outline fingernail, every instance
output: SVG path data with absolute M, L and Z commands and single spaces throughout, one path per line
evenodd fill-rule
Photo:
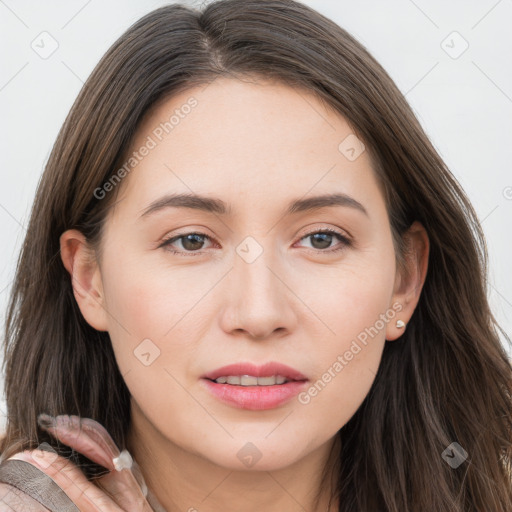
M 38 415 L 37 422 L 39 426 L 45 430 L 56 425 L 56 421 L 54 417 L 44 413 L 42 413 Z
M 133 462 L 133 460 L 130 454 L 127 450 L 123 450 L 118 457 L 116 457 L 112 459 L 114 466 L 117 471 L 120 471 L 124 469 L 131 469 Z

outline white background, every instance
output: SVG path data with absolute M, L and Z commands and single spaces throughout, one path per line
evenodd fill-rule
M 512 224 L 512 30 L 512 0 L 451 0 L 392 0 L 384 2 L 375 0 L 310 0 L 304 2 L 332 19 L 352 34 L 372 53 L 388 72 L 405 95 L 433 143 L 469 196 L 478 214 L 487 238 L 490 261 L 489 280 L 489 298 L 495 315 L 508 334 L 512 334 L 512 273 L 510 259 Z M 131 24 L 148 12 L 169 2 L 142 0 L 88 0 L 56 1 L 0 0 L 0 142 L 1 146 L 0 187 L 0 313 L 2 332 L 8 295 L 36 186 L 60 127 L 83 83 L 106 50 Z M 46 59 L 41 58 L 30 46 L 39 42 L 45 30 L 58 42 L 58 49 Z M 0 400 L 0 418 L 3 422 L 4 404 Z M 201 1 L 181 3 L 200 7 Z M 456 57 L 467 43 L 468 49 Z

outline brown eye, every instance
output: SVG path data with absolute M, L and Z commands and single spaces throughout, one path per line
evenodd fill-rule
M 180 237 L 182 240 L 182 246 L 187 250 L 194 251 L 202 248 L 204 241 L 201 239 L 202 235 L 196 234 L 191 234 Z
M 330 247 L 334 237 L 334 235 L 327 233 L 316 233 L 312 235 L 309 235 L 312 245 L 316 249 L 326 249 Z
M 186 233 L 171 238 L 163 242 L 160 247 L 164 247 L 174 253 L 188 253 L 199 252 L 203 247 L 206 239 L 211 239 L 208 235 L 200 233 Z M 178 247 L 178 251 L 174 249 L 175 245 L 172 245 L 181 240 L 181 248 Z
M 340 233 L 334 230 L 327 229 L 325 230 L 312 232 L 301 238 L 301 240 L 310 239 L 312 249 L 322 252 L 335 252 L 344 248 L 350 244 L 350 240 Z M 340 241 L 339 246 L 333 246 L 331 245 L 336 238 Z

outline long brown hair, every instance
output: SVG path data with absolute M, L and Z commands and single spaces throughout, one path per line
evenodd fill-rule
M 8 415 L 7 432 L 2 444 L 4 458 L 23 448 L 35 447 L 43 435 L 36 423 L 38 413 L 79 415 L 96 419 L 106 427 L 120 447 L 124 447 L 130 423 L 129 393 L 116 364 L 108 333 L 96 331 L 84 321 L 73 295 L 70 277 L 59 258 L 59 237 L 66 229 L 79 228 L 93 245 L 98 246 L 106 213 L 116 194 L 100 199 L 94 194 L 123 164 L 123 157 L 144 115 L 161 100 L 193 86 L 206 84 L 220 76 L 252 76 L 275 80 L 314 93 L 323 103 L 345 117 L 368 150 L 384 192 L 399 264 L 403 255 L 402 235 L 415 219 L 424 225 L 430 240 L 429 268 L 420 300 L 405 332 L 398 341 L 386 344 L 377 377 L 365 401 L 338 434 L 332 464 L 326 467 L 326 480 L 334 481 L 332 500 L 339 500 L 341 511 L 510 511 L 512 507 L 511 461 L 512 411 L 512 369 L 498 334 L 510 341 L 494 319 L 486 297 L 487 255 L 482 230 L 470 202 L 430 142 L 399 89 L 366 49 L 343 29 L 308 6 L 292 0 L 220 0 L 200 10 L 177 4 L 158 8 L 135 23 L 110 48 L 86 82 L 61 129 L 38 188 L 11 295 L 6 322 L 5 381 Z M 455 470 L 440 455 L 454 441 L 467 451 L 467 460 Z

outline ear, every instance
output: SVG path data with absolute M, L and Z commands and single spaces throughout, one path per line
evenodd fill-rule
M 396 309 L 398 312 L 394 319 L 387 324 L 386 333 L 386 340 L 390 341 L 399 338 L 402 334 L 414 311 L 418 303 L 425 280 L 427 272 L 429 251 L 430 246 L 428 236 L 425 229 L 421 223 L 415 221 L 403 236 L 406 249 L 404 257 L 404 268 L 398 269 L 395 280 L 394 291 L 391 304 L 397 303 L 401 305 L 401 310 Z M 398 328 L 396 322 L 400 320 L 405 323 L 404 327 Z
M 75 298 L 83 316 L 88 323 L 98 331 L 108 331 L 107 315 L 101 275 L 94 251 L 89 245 L 85 237 L 80 231 L 73 229 L 64 232 L 60 237 L 60 252 L 62 261 L 71 278 L 72 286 Z

